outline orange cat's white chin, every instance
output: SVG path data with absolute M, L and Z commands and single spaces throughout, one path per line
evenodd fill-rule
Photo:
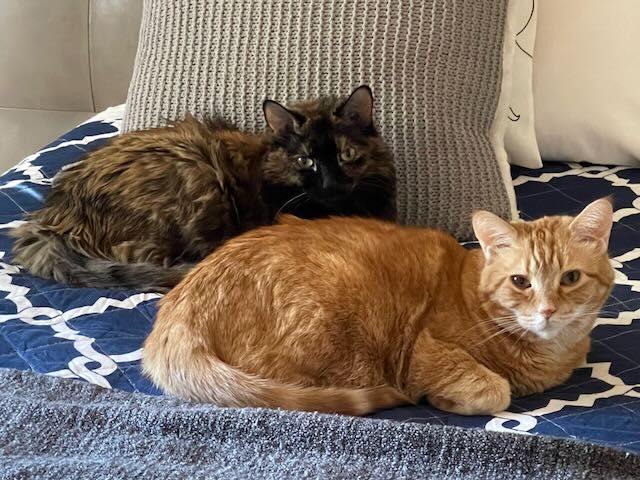
M 547 319 L 541 315 L 537 314 L 533 316 L 518 316 L 517 319 L 518 324 L 525 330 L 544 340 L 550 340 L 556 337 L 577 318 L 574 316 L 562 317 Z
M 550 326 L 549 322 L 545 320 L 541 322 L 535 321 L 531 322 L 519 321 L 518 322 L 521 327 L 527 331 L 534 334 L 539 337 L 545 340 L 549 340 L 553 338 L 558 334 L 561 329 L 559 328 Z

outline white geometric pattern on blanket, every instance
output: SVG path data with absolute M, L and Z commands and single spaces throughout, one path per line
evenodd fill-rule
M 82 378 L 87 381 L 109 389 L 111 386 L 105 377 L 117 370 L 117 362 L 139 360 L 141 356 L 141 349 L 123 354 L 104 355 L 96 351 L 93 346 L 95 339 L 82 335 L 78 331 L 71 328 L 67 322 L 85 315 L 104 313 L 109 307 L 124 309 L 133 309 L 143 302 L 157 298 L 162 295 L 150 293 L 132 295 L 123 300 L 101 297 L 89 305 L 74 308 L 63 312 L 49 307 L 34 307 L 26 296 L 31 290 L 26 287 L 12 284 L 11 274 L 19 273 L 19 267 L 0 262 L 0 291 L 9 292 L 5 299 L 13 302 L 16 306 L 16 314 L 0 315 L 0 324 L 12 320 L 19 320 L 29 325 L 48 326 L 55 332 L 54 337 L 74 341 L 73 345 L 80 355 L 73 358 L 68 364 L 69 368 L 46 373 L 53 376 L 69 378 Z M 90 362 L 97 362 L 100 366 L 90 369 L 85 366 Z M 5 252 L 0 252 L 0 259 L 4 258 Z
M 612 264 L 616 270 L 616 276 L 615 280 L 617 285 L 626 285 L 631 287 L 631 291 L 640 292 L 640 281 L 630 279 L 620 270 L 623 266 L 623 263 L 631 261 L 640 258 L 640 248 L 634 248 L 634 249 L 622 255 L 612 258 Z
M 634 389 L 640 388 L 640 384 L 627 384 L 620 378 L 610 374 L 611 361 L 584 365 L 585 368 L 591 368 L 591 378 L 599 380 L 612 387 L 602 392 L 579 395 L 576 400 L 568 400 L 550 399 L 546 406 L 530 411 L 517 413 L 506 411 L 498 413 L 485 425 L 485 429 L 496 431 L 508 431 L 516 433 L 525 433 L 531 431 L 537 424 L 537 418 L 559 411 L 566 407 L 593 407 L 595 400 L 619 396 L 640 398 L 640 393 Z M 613 187 L 627 187 L 638 197 L 633 202 L 633 208 L 625 208 L 614 211 L 614 223 L 624 218 L 640 213 L 640 184 L 631 183 L 628 179 L 620 178 L 617 174 L 628 167 L 610 167 L 591 165 L 587 166 L 576 163 L 569 163 L 570 169 L 560 172 L 549 172 L 536 176 L 522 175 L 513 180 L 514 186 L 518 186 L 528 182 L 540 182 L 545 183 L 555 178 L 578 175 L 588 178 L 600 178 L 611 182 Z M 630 279 L 621 271 L 623 263 L 640 258 L 640 248 L 635 248 L 610 260 L 616 272 L 616 284 L 630 286 L 632 291 L 640 292 L 640 280 Z M 634 321 L 640 321 L 640 309 L 636 310 L 621 312 L 614 318 L 599 318 L 596 322 L 594 329 L 601 325 L 629 325 Z M 505 423 L 512 421 L 518 422 L 516 426 L 504 427 Z
M 640 184 L 632 184 L 628 179 L 620 178 L 617 173 L 629 168 L 627 167 L 609 167 L 593 165 L 587 166 L 581 165 L 577 163 L 568 163 L 571 169 L 561 172 L 550 172 L 544 173 L 537 177 L 522 175 L 513 180 L 514 187 L 521 185 L 528 182 L 540 182 L 544 183 L 548 182 L 552 179 L 568 176 L 574 176 L 579 175 L 586 178 L 600 178 L 611 182 L 612 187 L 626 187 L 630 189 L 637 198 L 633 202 L 633 208 L 625 208 L 617 210 L 614 214 L 614 221 L 618 221 L 626 217 L 640 213 Z
M 85 315 L 101 313 L 109 308 L 132 309 L 145 302 L 162 296 L 150 293 L 132 295 L 123 300 L 105 297 L 101 297 L 91 304 L 74 308 L 64 312 L 48 307 L 34 307 L 26 296 L 30 293 L 30 288 L 12 284 L 11 274 L 19 273 L 19 267 L 0 262 L 0 291 L 9 292 L 5 299 L 13 302 L 16 306 L 16 315 L 0 315 L 0 323 L 12 320 L 18 320 L 31 325 L 48 326 L 55 332 L 53 336 L 71 341 L 79 354 L 68 362 L 68 368 L 45 373 L 53 376 L 69 378 L 81 378 L 91 383 L 107 388 L 112 388 L 106 377 L 118 369 L 118 362 L 127 362 L 139 360 L 142 352 L 141 348 L 122 354 L 103 354 L 95 350 L 94 345 L 95 339 L 83 335 L 69 326 L 67 322 Z M 10 181 L 0 189 L 10 188 L 23 183 L 47 185 L 53 180 L 45 176 L 41 170 L 43 166 L 33 165 L 33 161 L 37 159 L 42 153 L 52 151 L 72 145 L 84 151 L 82 147 L 96 140 L 116 136 L 117 131 L 73 140 L 64 140 L 58 144 L 30 155 L 9 171 L 18 172 L 29 178 Z M 101 121 L 111 124 L 119 130 L 124 112 L 124 104 L 105 110 L 83 123 Z M 0 226 L 0 229 L 11 228 L 20 225 L 22 221 L 16 220 Z M 100 365 L 93 368 L 86 368 L 91 361 Z M 5 252 L 0 252 L 0 259 L 4 258 Z

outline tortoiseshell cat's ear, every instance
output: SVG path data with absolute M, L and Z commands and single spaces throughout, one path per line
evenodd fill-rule
M 271 100 L 265 100 L 263 104 L 263 110 L 266 122 L 275 134 L 284 134 L 295 130 L 295 127 L 303 124 L 305 120 L 303 116 L 295 112 L 289 110 L 278 102 Z
M 354 90 L 346 101 L 336 109 L 334 113 L 336 116 L 356 124 L 362 128 L 370 128 L 373 124 L 373 97 L 371 89 L 366 85 L 362 85 Z

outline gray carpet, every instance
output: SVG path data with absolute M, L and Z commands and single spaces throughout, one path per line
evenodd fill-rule
M 638 478 L 640 457 L 595 446 L 545 438 L 470 430 L 321 415 L 250 409 L 225 409 L 179 402 L 171 399 L 110 391 L 72 380 L 64 380 L 12 370 L 0 370 L 0 478 L 39 479 L 137 479 L 330 478 L 397 479 L 406 478 L 569 479 L 573 478 L 608 479 Z

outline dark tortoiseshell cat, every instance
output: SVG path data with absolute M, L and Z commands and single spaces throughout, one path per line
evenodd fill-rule
M 225 240 L 257 226 L 273 223 L 280 213 L 290 213 L 306 218 L 345 215 L 369 216 L 390 219 L 395 218 L 395 173 L 392 156 L 374 128 L 372 116 L 373 100 L 370 88 L 361 85 L 345 100 L 325 98 L 299 103 L 288 109 L 270 99 L 264 102 L 263 109 L 269 129 L 263 134 L 245 133 L 219 119 L 198 120 L 189 116 L 171 126 L 122 134 L 58 175 L 44 207 L 28 216 L 27 222 L 14 230 L 14 260 L 35 275 L 74 285 L 108 288 L 129 288 L 163 291 L 176 285 L 190 268 Z

